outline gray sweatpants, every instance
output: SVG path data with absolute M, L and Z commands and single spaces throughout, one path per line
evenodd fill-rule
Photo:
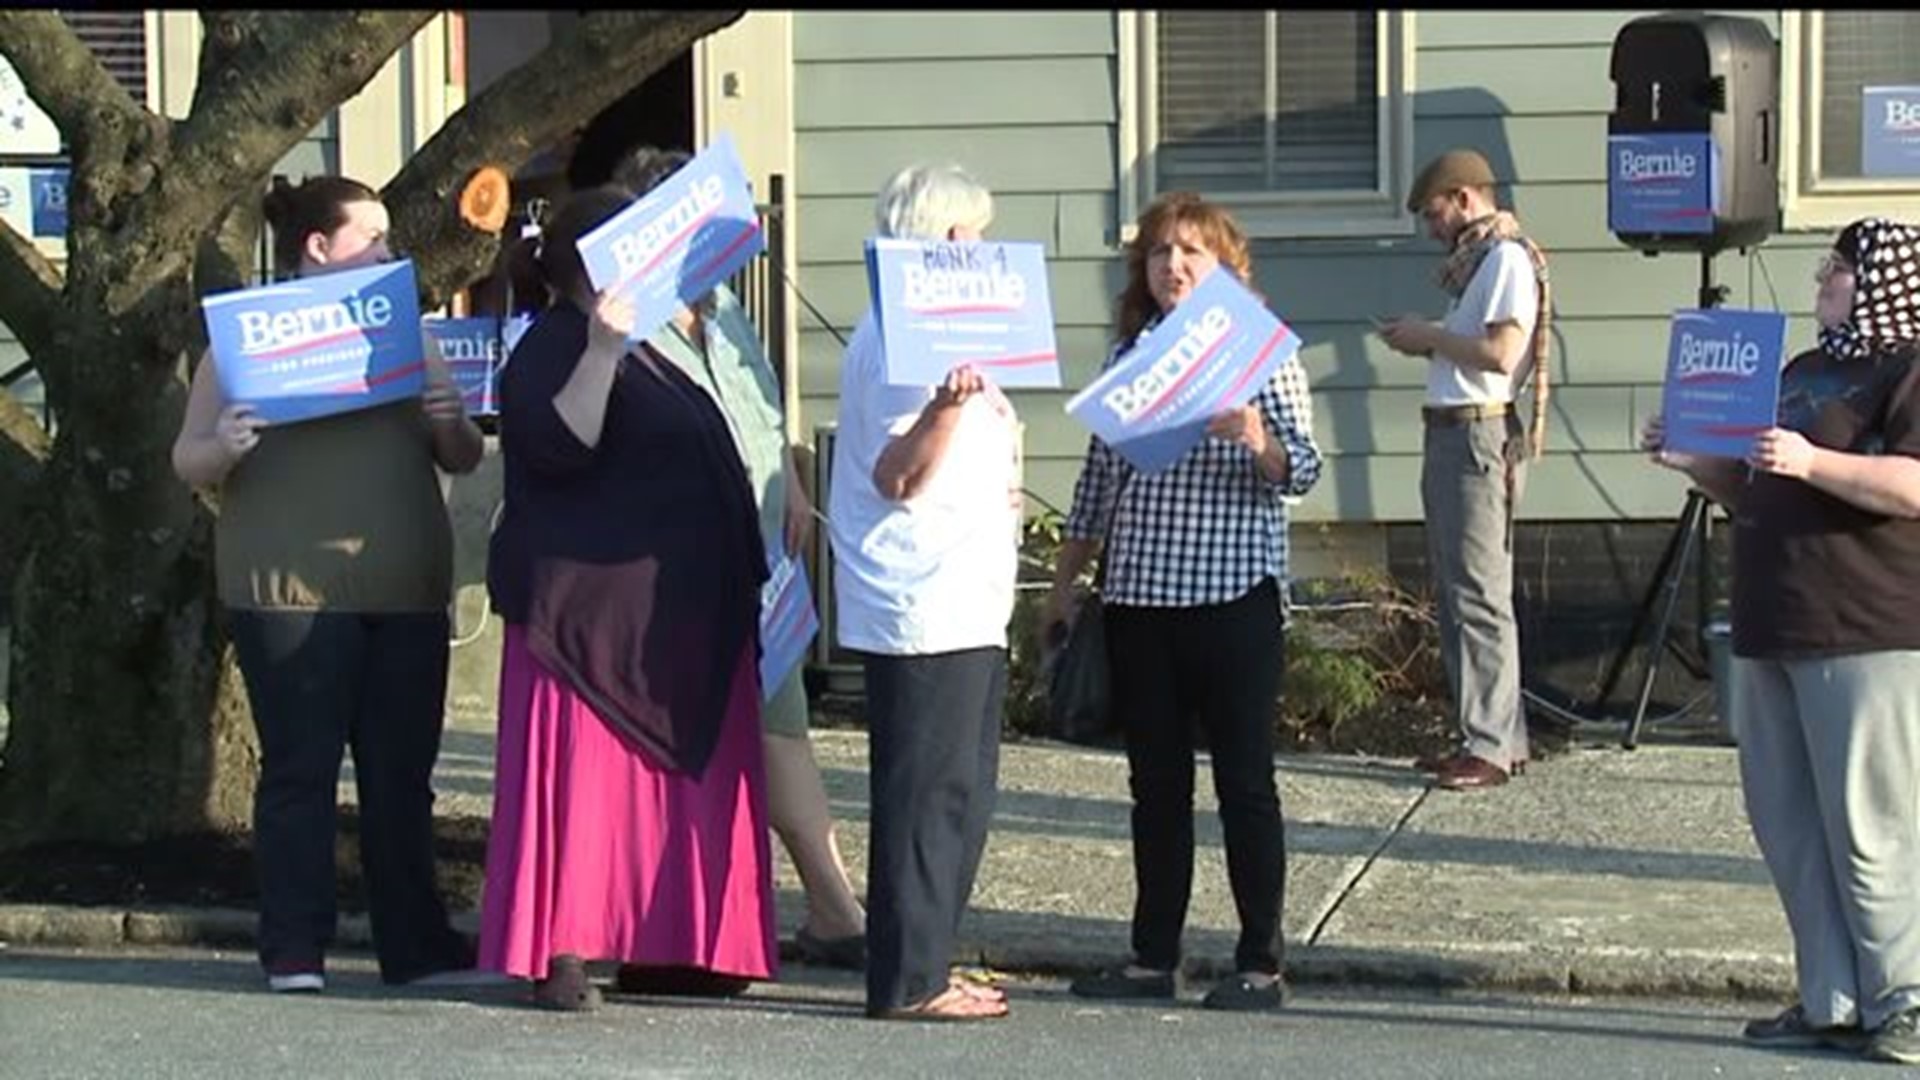
M 1522 492 L 1525 466 L 1519 452 L 1524 438 L 1516 415 L 1510 414 L 1455 426 L 1427 426 L 1425 433 L 1422 490 L 1429 561 L 1437 601 L 1442 659 L 1452 696 L 1452 715 L 1465 751 L 1507 769 L 1530 754 L 1521 696 L 1519 645 L 1513 598 L 1512 514 Z
M 1800 999 L 1810 1022 L 1877 1027 L 1890 1016 L 1920 1004 L 1920 787 L 1920 651 L 1886 651 L 1792 662 L 1733 658 L 1730 719 L 1738 744 L 1745 803 L 1755 838 L 1776 886 L 1793 934 Z

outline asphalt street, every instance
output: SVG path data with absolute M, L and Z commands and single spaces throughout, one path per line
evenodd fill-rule
M 787 1080 L 855 1076 L 1083 1077 L 1475 1077 L 1833 1077 L 1890 1075 L 1890 1069 L 1831 1052 L 1759 1050 L 1739 1043 L 1741 1019 L 1777 1008 L 1773 1003 L 1417 992 L 1318 986 L 1306 987 L 1283 1013 L 1253 1016 L 1204 1012 L 1194 986 L 1173 1006 L 1092 1004 L 1072 998 L 1058 980 L 1010 981 L 1011 1019 L 963 1026 L 891 1023 L 864 1019 L 857 976 L 789 965 L 785 979 L 730 1002 L 614 996 L 594 1015 L 551 1014 L 519 1004 L 519 986 L 401 992 L 381 986 L 366 955 L 342 954 L 331 961 L 329 990 L 320 997 L 275 996 L 263 991 L 252 955 L 234 951 L 25 948 L 0 949 L 0 1076 L 29 1080 L 61 1078 L 398 1077 L 781 1077 Z

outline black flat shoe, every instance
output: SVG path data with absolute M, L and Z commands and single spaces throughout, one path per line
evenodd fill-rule
M 1070 992 L 1076 996 L 1103 999 L 1173 999 L 1176 995 L 1176 978 L 1174 972 L 1160 972 L 1149 975 L 1129 975 L 1123 965 L 1078 977 L 1070 985 Z
M 700 968 L 622 964 L 617 968 L 614 983 L 616 988 L 623 993 L 656 995 L 728 998 L 740 996 L 751 986 L 752 979 L 724 974 Z
M 796 950 L 801 959 L 808 964 L 858 971 L 864 970 L 866 965 L 866 934 L 857 934 L 830 939 L 817 936 L 809 928 L 803 927 L 796 934 L 794 941 Z

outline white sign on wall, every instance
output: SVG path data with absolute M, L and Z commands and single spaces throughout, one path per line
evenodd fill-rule
M 8 62 L 0 56 L 0 156 L 42 156 L 57 155 L 61 149 L 61 136 L 53 121 L 29 97 L 22 82 Z

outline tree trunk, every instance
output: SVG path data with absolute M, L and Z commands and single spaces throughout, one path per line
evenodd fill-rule
M 170 447 L 183 405 L 182 386 L 153 340 L 173 336 L 139 325 L 92 332 L 68 345 L 91 362 L 74 365 L 74 395 L 85 404 L 66 411 L 27 514 L 23 561 L 14 583 L 10 686 L 12 721 L 4 771 L 0 771 L 0 814 L 6 847 L 65 840 L 134 844 L 152 837 L 247 828 L 258 753 L 212 591 L 212 516 L 170 472 Z
M 269 168 L 330 109 L 355 94 L 431 15 L 427 10 L 209 15 L 191 115 L 173 123 L 138 107 L 53 12 L 0 9 L 0 49 L 74 149 L 66 272 L 0 221 L 0 314 L 36 363 L 58 423 L 51 449 L 20 408 L 0 400 L 0 572 L 13 574 L 9 729 L 0 768 L 0 848 L 64 841 L 131 844 L 162 836 L 247 829 L 259 754 L 214 591 L 211 509 L 172 475 L 170 449 L 184 409 L 183 358 L 204 343 L 195 291 L 238 284 L 260 187 Z M 625 92 L 701 36 L 738 19 L 744 12 L 599 11 L 459 110 L 402 171 L 386 194 L 403 248 L 413 252 L 432 304 L 480 272 L 498 241 L 461 224 L 453 204 L 461 182 L 482 163 L 512 169 Z

